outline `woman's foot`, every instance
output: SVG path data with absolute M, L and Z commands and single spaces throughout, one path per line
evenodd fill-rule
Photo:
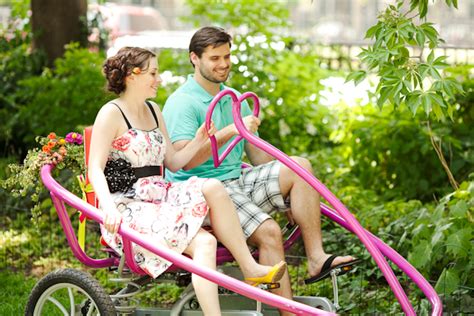
M 287 267 L 287 266 L 286 262 L 282 261 L 281 262 L 271 267 L 267 266 L 261 266 L 268 268 L 265 270 L 267 270 L 266 274 L 263 274 L 263 272 L 260 276 L 254 277 L 246 277 L 245 280 L 247 282 L 253 286 L 257 286 L 261 284 L 272 284 L 276 283 L 282 278 L 286 271 Z

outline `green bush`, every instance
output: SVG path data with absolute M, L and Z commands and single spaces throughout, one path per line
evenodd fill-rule
M 12 155 L 24 154 L 26 148 L 17 136 L 18 128 L 14 123 L 20 109 L 17 103 L 18 92 L 19 88 L 18 83 L 22 80 L 40 74 L 45 61 L 44 55 L 40 52 L 33 52 L 31 48 L 32 36 L 29 24 L 23 22 L 28 19 L 27 14 L 29 7 L 29 1 L 16 1 L 12 6 L 11 18 L 6 28 L 0 27 L 0 132 L 0 147 L 5 149 L 0 154 L 1 157 Z
M 45 68 L 40 76 L 32 77 L 19 82 L 20 87 L 18 92 L 20 108 L 19 115 L 14 120 L 18 132 L 17 136 L 29 147 L 33 145 L 35 135 L 47 135 L 52 131 L 62 135 L 72 130 L 81 130 L 81 127 L 93 124 L 95 116 L 100 108 L 112 96 L 105 91 L 105 80 L 101 72 L 101 66 L 105 58 L 102 54 L 91 52 L 74 44 L 69 45 L 64 57 L 56 60 L 54 69 Z

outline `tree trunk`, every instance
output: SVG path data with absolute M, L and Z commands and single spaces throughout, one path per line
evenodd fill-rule
M 87 6 L 87 0 L 31 0 L 32 20 L 32 29 L 35 35 L 33 42 L 34 49 L 42 49 L 46 54 L 49 66 L 51 66 L 56 58 L 63 56 L 65 49 L 65 45 L 73 41 L 79 42 L 81 46 L 85 46 L 87 42 L 87 26 L 86 22 Z

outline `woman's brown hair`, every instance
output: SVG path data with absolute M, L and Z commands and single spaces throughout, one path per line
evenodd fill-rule
M 125 78 L 132 74 L 134 68 L 139 68 L 141 72 L 148 70 L 150 58 L 156 58 L 156 54 L 146 49 L 135 47 L 123 47 L 118 51 L 116 55 L 109 58 L 103 63 L 103 72 L 107 80 L 107 89 L 112 92 L 119 94 L 124 91 L 126 87 L 125 82 Z

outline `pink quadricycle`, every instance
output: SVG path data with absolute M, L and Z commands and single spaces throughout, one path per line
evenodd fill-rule
M 41 179 L 49 191 L 68 242 L 76 258 L 85 265 L 94 268 L 108 268 L 118 275 L 114 280 L 123 283 L 122 289 L 110 295 L 90 274 L 74 269 L 59 269 L 48 274 L 39 281 L 31 292 L 26 310 L 26 315 L 173 315 L 202 315 L 191 284 L 190 274 L 194 273 L 219 285 L 220 289 L 220 299 L 224 315 L 278 315 L 278 308 L 299 315 L 314 315 L 335 314 L 339 307 L 337 281 L 337 276 L 346 272 L 338 269 L 332 271 L 331 276 L 334 296 L 332 301 L 325 297 L 297 297 L 292 301 L 268 292 L 263 289 L 251 286 L 239 280 L 235 270 L 227 267 L 219 268 L 219 272 L 200 266 L 187 257 L 160 246 L 149 240 L 145 240 L 135 231 L 123 224 L 118 231 L 123 237 L 123 255 L 121 256 L 109 248 L 105 249 L 107 257 L 100 259 L 91 258 L 85 253 L 82 243 L 76 236 L 67 211 L 66 204 L 79 211 L 82 215 L 101 224 L 103 215 L 96 207 L 96 200 L 89 185 L 84 188 L 88 203 L 62 187 L 51 175 L 53 165 L 45 165 L 41 171 Z M 215 167 L 219 165 L 238 142 L 244 139 L 273 156 L 292 170 L 316 190 L 333 208 L 321 203 L 321 210 L 323 214 L 357 236 L 364 245 L 385 277 L 403 312 L 408 315 L 416 315 L 415 310 L 386 259 L 394 264 L 419 287 L 431 305 L 431 315 L 442 315 L 442 303 L 434 289 L 424 277 L 400 255 L 378 238 L 364 229 L 347 209 L 318 179 L 276 148 L 251 133 L 246 129 L 241 117 L 241 102 L 249 98 L 253 100 L 255 117 L 259 115 L 259 99 L 254 93 L 248 92 L 238 96 L 232 90 L 223 90 L 212 101 L 207 114 L 206 123 L 209 128 L 213 110 L 222 97 L 231 97 L 234 121 L 239 134 L 219 156 L 216 140 L 211 136 L 212 153 Z M 174 281 L 186 287 L 179 299 L 170 309 L 139 307 L 133 296 L 148 284 Z M 141 270 L 133 259 L 131 243 L 135 243 L 174 263 L 167 272 L 156 279 L 152 279 Z M 283 230 L 286 237 L 284 245 L 286 251 L 301 237 L 299 227 L 287 225 Z M 220 247 L 217 251 L 217 265 L 233 261 L 233 257 L 227 249 Z M 85 152 L 87 161 L 91 127 L 85 130 Z M 253 256 L 259 257 L 256 251 Z

